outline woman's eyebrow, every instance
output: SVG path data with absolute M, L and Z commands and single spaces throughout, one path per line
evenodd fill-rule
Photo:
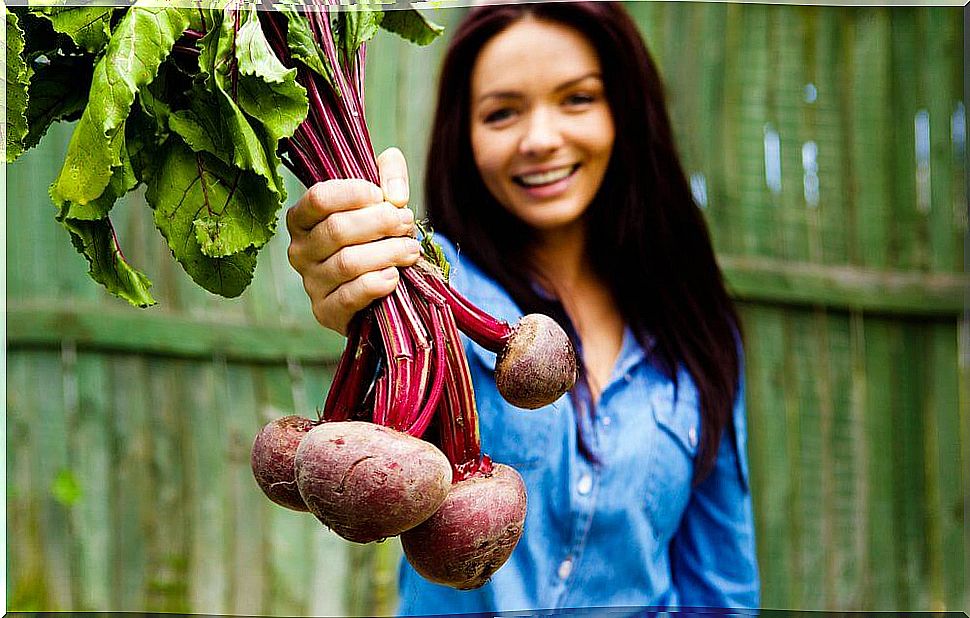
M 522 98 L 523 96 L 520 92 L 512 91 L 494 91 L 490 92 L 487 92 L 479 96 L 476 101 L 480 103 L 490 98 L 505 99 L 511 99 Z
M 508 90 L 500 90 L 498 91 L 488 91 L 478 97 L 476 102 L 480 103 L 490 98 L 505 99 L 520 99 L 524 96 L 521 92 Z M 593 71 L 568 80 L 558 85 L 553 91 L 558 92 L 567 89 L 585 80 L 593 78 L 602 81 L 602 74 L 597 71 Z
M 567 89 L 585 80 L 592 78 L 602 81 L 602 76 L 600 72 L 596 71 L 592 71 L 579 77 L 574 78 L 562 83 L 556 87 L 555 91 L 559 91 Z

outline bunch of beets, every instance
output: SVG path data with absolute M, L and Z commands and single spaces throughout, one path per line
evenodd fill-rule
M 407 560 L 428 580 L 461 589 L 479 588 L 506 561 L 521 536 L 526 514 L 526 493 L 520 474 L 482 454 L 471 375 L 459 332 L 497 355 L 495 375 L 500 394 L 514 406 L 532 409 L 553 403 L 574 385 L 577 361 L 567 336 L 554 320 L 542 315 L 527 315 L 514 326 L 490 317 L 456 292 L 447 281 L 448 266 L 429 234 L 424 236 L 424 255 L 415 266 L 402 269 L 400 285 L 389 296 L 356 315 L 349 326 L 346 344 L 322 413 L 314 420 L 291 415 L 265 425 L 254 441 L 251 460 L 255 480 L 273 502 L 293 510 L 308 511 L 344 539 L 362 544 L 400 535 Z M 278 11 L 261 11 L 260 24 L 282 64 L 297 68 L 297 80 L 307 91 L 310 112 L 291 138 L 281 140 L 283 161 L 306 187 L 331 178 L 361 178 L 379 184 L 378 168 L 364 120 L 363 95 L 364 45 L 351 54 L 338 51 L 327 5 L 301 8 L 330 71 L 323 75 L 291 57 L 286 16 Z

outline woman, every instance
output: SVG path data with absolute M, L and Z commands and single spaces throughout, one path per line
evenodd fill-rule
M 491 375 L 495 356 L 468 342 L 484 451 L 521 471 L 530 493 L 526 529 L 512 557 L 483 589 L 461 592 L 430 584 L 402 565 L 401 612 L 423 614 L 604 606 L 755 607 L 759 591 L 746 463 L 739 320 L 723 286 L 704 221 L 692 198 L 674 147 L 659 76 L 632 21 L 618 4 L 596 2 L 492 6 L 473 9 L 455 33 L 442 69 L 426 179 L 428 213 L 453 267 L 452 284 L 483 309 L 510 322 L 531 311 L 553 315 L 569 332 L 581 359 L 581 378 L 569 397 L 535 413 L 514 409 L 498 396 Z M 360 181 L 330 181 L 310 189 L 288 214 L 291 263 L 302 276 L 318 322 L 342 333 L 354 313 L 393 290 L 400 267 L 415 263 L 420 249 L 412 238 L 406 172 L 403 156 L 393 148 L 379 158 L 382 188 Z

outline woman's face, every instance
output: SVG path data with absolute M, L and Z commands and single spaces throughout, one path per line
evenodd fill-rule
M 595 49 L 579 32 L 565 25 L 526 17 L 496 35 L 480 51 L 471 74 L 471 140 L 474 157 L 484 183 L 499 203 L 520 220 L 539 231 L 552 231 L 578 222 L 599 189 L 608 165 L 614 140 L 613 119 L 606 99 L 599 60 Z

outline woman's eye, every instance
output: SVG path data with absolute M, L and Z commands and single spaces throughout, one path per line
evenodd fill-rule
M 488 124 L 500 122 L 509 118 L 511 118 L 514 112 L 511 108 L 501 108 L 487 113 L 484 118 L 484 122 Z
M 582 106 L 590 104 L 596 100 L 594 95 L 586 93 L 576 93 L 568 96 L 566 102 L 566 104 L 572 106 Z

